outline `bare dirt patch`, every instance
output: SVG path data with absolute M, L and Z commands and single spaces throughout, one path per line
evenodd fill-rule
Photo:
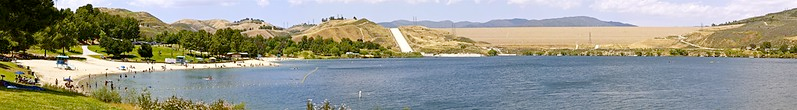
M 438 29 L 452 32 L 459 36 L 470 38 L 477 41 L 485 41 L 491 43 L 491 46 L 509 46 L 516 47 L 520 46 L 537 47 L 548 45 L 557 47 L 566 46 L 575 47 L 576 44 L 587 45 L 590 43 L 590 33 L 592 44 L 598 45 L 628 45 L 642 41 L 670 36 L 682 35 L 699 30 L 699 27 L 514 27 L 512 28 L 458 28 L 454 29 L 448 28 L 438 28 Z

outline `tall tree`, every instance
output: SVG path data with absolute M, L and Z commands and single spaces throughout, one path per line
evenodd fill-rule
M 115 57 L 119 57 L 123 54 L 122 53 L 133 51 L 134 47 L 130 41 L 131 40 L 122 39 L 118 39 L 107 36 L 106 36 L 104 32 L 101 32 L 100 45 L 100 46 L 104 48 L 106 53 L 113 55 Z
M 93 43 L 94 40 L 99 39 L 99 33 L 100 29 L 98 29 L 99 25 L 99 21 L 96 19 L 102 15 L 100 11 L 94 8 L 91 4 L 87 4 L 87 5 L 79 7 L 76 11 L 75 9 L 75 13 L 72 17 L 73 19 L 72 23 L 73 22 L 76 24 L 78 36 L 77 40 L 86 44 Z
M 39 47 L 45 50 L 45 58 L 47 50 L 53 50 L 62 49 L 63 53 L 66 54 L 65 50 L 78 44 L 77 40 L 78 34 L 74 32 L 78 30 L 76 26 L 71 17 L 67 17 L 66 19 L 61 20 L 57 23 L 46 28 L 45 29 L 34 34 L 35 38 L 39 45 Z M 66 9 L 61 11 L 64 15 L 71 16 L 72 12 L 68 9 Z
M 121 55 L 122 53 L 129 52 L 133 51 L 134 47 L 131 41 L 134 39 L 139 38 L 139 31 L 138 22 L 136 19 L 128 17 L 124 17 L 113 15 L 114 16 L 108 15 L 102 15 L 100 18 L 103 30 L 100 34 L 100 46 L 105 48 L 106 52 L 113 55 L 117 57 Z
M 0 37 L 0 43 L 7 42 L 0 45 L 0 53 L 5 53 L 11 51 L 19 51 L 28 49 L 30 46 L 35 45 L 35 38 L 33 38 L 33 33 L 43 29 L 59 21 L 63 17 L 57 9 L 53 5 L 53 0 L 0 0 L 0 31 L 2 31 L 6 34 Z
M 772 48 L 772 46 L 771 42 L 763 42 L 762 44 L 762 48 L 767 49 Z
M 138 55 L 139 53 L 140 57 L 144 57 L 144 58 L 148 59 L 154 56 L 153 55 L 153 54 L 151 45 L 149 43 L 146 43 L 142 44 L 138 50 Z

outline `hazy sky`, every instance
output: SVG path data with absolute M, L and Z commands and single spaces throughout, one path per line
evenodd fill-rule
M 411 20 L 414 16 L 421 20 L 431 20 L 435 21 L 444 20 L 485 22 L 494 19 L 509 19 L 513 18 L 540 19 L 574 16 L 590 16 L 603 20 L 624 22 L 642 26 L 697 26 L 703 24 L 719 23 L 791 9 L 797 7 L 797 0 L 57 0 L 56 7 L 62 8 L 75 8 L 90 3 L 97 7 L 125 8 L 134 11 L 147 11 L 167 23 L 171 23 L 181 19 L 224 19 L 232 21 L 239 20 L 243 18 L 258 18 L 279 26 L 290 25 L 307 22 L 312 23 L 318 23 L 321 18 L 337 15 L 348 17 L 355 16 L 359 18 L 365 18 L 377 22 L 384 22 L 402 19 Z

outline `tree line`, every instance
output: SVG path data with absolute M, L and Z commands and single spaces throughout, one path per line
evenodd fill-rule
M 212 33 L 202 30 L 196 32 L 183 30 L 175 33 L 169 32 L 163 32 L 153 39 L 147 40 L 167 44 L 176 44 L 180 46 L 184 49 L 206 52 L 211 55 L 224 55 L 230 52 L 245 52 L 254 55 L 260 54 L 261 55 L 291 56 L 302 51 L 310 51 L 318 55 L 333 56 L 338 56 L 349 52 L 358 53 L 362 50 L 387 50 L 379 44 L 368 41 L 364 41 L 360 39 L 355 41 L 348 38 L 342 38 L 339 42 L 329 38 L 324 38 L 319 36 L 313 37 L 303 36 L 300 41 L 293 41 L 291 36 L 284 36 L 266 37 L 259 35 L 252 37 L 248 37 L 240 30 L 225 28 Z
M 140 37 L 139 26 L 139 21 L 134 18 L 108 14 L 100 11 L 90 4 L 80 7 L 74 11 L 70 9 L 57 9 L 53 6 L 53 2 L 48 0 L 6 0 L 0 2 L 0 19 L 7 22 L 0 22 L 0 53 L 23 52 L 33 46 L 37 46 L 45 50 L 66 50 L 71 47 L 82 44 L 92 44 L 99 42 L 100 47 L 104 48 L 105 52 L 119 58 L 123 53 L 132 52 L 135 47 L 132 42 L 138 40 L 155 41 L 167 44 L 178 44 L 184 49 L 206 52 L 210 55 L 225 55 L 229 52 L 246 52 L 252 55 L 261 55 L 292 56 L 299 52 L 308 51 L 316 55 L 331 56 L 339 56 L 348 52 L 359 53 L 363 50 L 369 50 L 362 53 L 381 55 L 393 55 L 390 50 L 370 41 L 364 41 L 360 39 L 354 40 L 346 38 L 335 40 L 319 36 L 311 37 L 304 36 L 298 41 L 291 40 L 291 36 L 284 36 L 266 37 L 262 36 L 248 37 L 239 30 L 227 28 L 218 30 L 212 33 L 201 30 L 196 32 L 184 30 L 176 32 L 164 32 L 153 38 Z M 152 49 L 148 47 L 145 51 Z
M 56 9 L 53 5 L 53 1 L 47 0 L 5 0 L 0 3 L 5 5 L 0 6 L 0 19 L 7 22 L 0 23 L 0 35 L 2 35 L 0 42 L 5 45 L 0 45 L 0 53 L 4 53 L 24 51 L 28 49 L 32 46 L 37 46 L 45 50 L 66 50 L 70 47 L 82 44 L 92 44 L 96 41 L 99 40 L 101 46 L 106 49 L 108 54 L 119 55 L 122 53 L 132 51 L 133 46 L 130 42 L 139 37 L 139 21 L 133 18 L 107 14 L 101 12 L 90 4 L 80 7 L 74 11 L 70 9 Z

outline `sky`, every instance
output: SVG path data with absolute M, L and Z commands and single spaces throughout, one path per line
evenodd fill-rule
M 234 21 L 246 18 L 257 18 L 278 26 L 293 25 L 303 23 L 319 23 L 321 18 L 339 15 L 346 17 L 366 18 L 375 22 L 387 22 L 397 20 L 411 20 L 415 17 L 420 20 L 440 21 L 444 20 L 482 22 L 497 19 L 511 19 L 515 18 L 532 19 L 543 19 L 576 16 L 590 16 L 606 21 L 616 21 L 649 27 L 695 26 L 716 24 L 797 8 L 797 0 L 57 0 L 55 4 L 57 8 L 75 8 L 88 4 L 98 7 L 122 8 L 134 11 L 144 11 L 152 14 L 168 24 L 183 19 L 197 19 L 201 20 L 214 19 L 222 19 Z

